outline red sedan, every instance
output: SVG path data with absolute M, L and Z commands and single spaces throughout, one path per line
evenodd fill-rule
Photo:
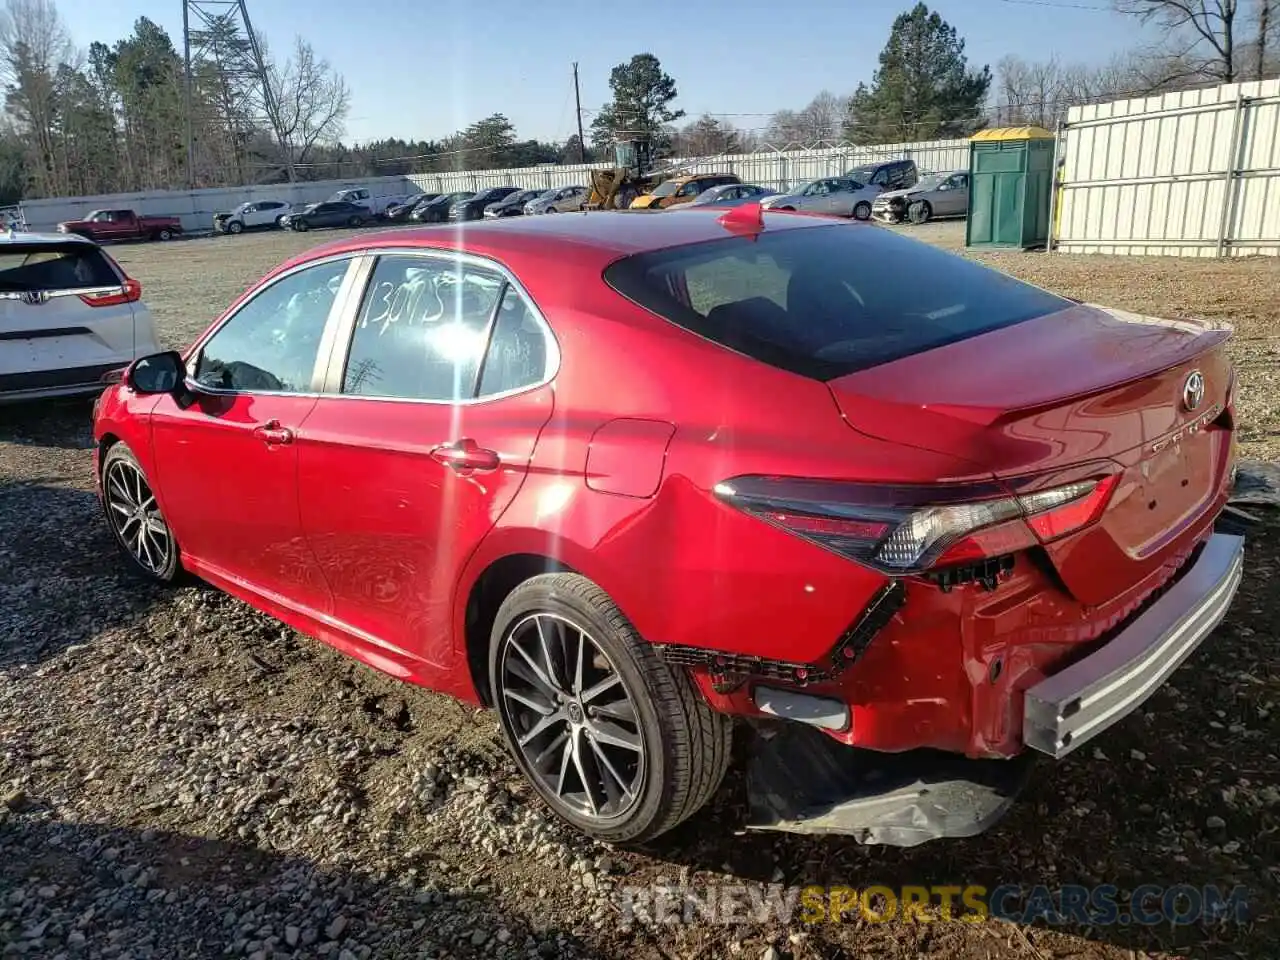
M 1242 539 L 1214 529 L 1233 476 L 1234 379 L 1220 329 L 1145 318 L 1071 301 L 879 227 L 750 207 L 673 217 L 601 213 L 350 236 L 284 263 L 242 297 L 186 351 L 142 358 L 102 398 L 94 414 L 100 496 L 114 536 L 139 572 L 165 583 L 187 571 L 382 671 L 495 709 L 515 758 L 547 804 L 586 833 L 616 841 L 654 837 L 698 811 L 723 779 L 736 717 L 758 729 L 750 789 L 760 826 L 851 833 L 867 841 L 905 844 L 981 830 L 1007 807 L 1028 755 L 1064 756 L 1139 706 L 1220 621 L 1241 577 Z

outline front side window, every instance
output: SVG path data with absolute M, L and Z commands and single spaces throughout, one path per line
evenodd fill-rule
M 246 392 L 309 392 L 323 333 L 350 261 L 345 259 L 313 265 L 284 276 L 255 295 L 224 323 L 201 348 L 195 371 L 195 381 L 208 388 Z
M 356 321 L 343 376 L 342 393 L 350 395 L 449 402 L 473 397 L 493 314 L 506 282 L 498 272 L 458 262 L 422 257 L 392 255 L 382 257 L 377 262 Z
M 618 292 L 673 323 L 756 360 L 823 381 L 1065 309 L 1071 302 L 963 258 L 886 231 L 870 231 L 834 224 L 697 243 L 623 258 L 605 270 L 605 279 Z

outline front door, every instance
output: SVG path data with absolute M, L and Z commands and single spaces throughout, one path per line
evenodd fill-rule
M 510 503 L 523 482 L 538 434 L 552 413 L 553 394 L 548 382 L 556 353 L 548 331 L 527 300 L 498 268 L 460 262 L 447 255 L 393 254 L 377 259 L 361 309 L 351 320 L 346 360 L 331 366 L 329 389 L 307 420 L 300 449 L 299 478 L 302 524 L 334 596 L 334 615 L 373 661 L 392 671 L 439 675 L 452 664 L 450 629 L 453 593 L 461 568 Z
M 324 613 L 331 607 L 327 585 L 303 537 L 298 515 L 297 468 L 302 427 L 316 403 L 316 382 L 328 358 L 326 331 L 331 313 L 336 315 L 341 285 L 353 261 L 347 258 L 322 262 L 285 274 L 238 307 L 187 357 L 195 400 L 186 406 L 165 395 L 151 414 L 157 480 L 164 512 L 184 554 L 196 571 L 225 579 L 296 608 Z

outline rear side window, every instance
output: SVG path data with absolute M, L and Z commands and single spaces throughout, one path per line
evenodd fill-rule
M 771 365 L 820 380 L 831 379 L 1064 309 L 1071 302 L 963 258 L 890 232 L 843 224 L 830 224 L 714 240 L 622 258 L 606 269 L 604 278 L 618 292 L 669 321 L 731 349 Z
M 63 244 L 59 245 L 19 245 L 7 246 L 0 251 L 0 292 L 16 292 L 42 290 L 64 290 L 116 286 L 122 281 L 101 250 L 87 244 Z

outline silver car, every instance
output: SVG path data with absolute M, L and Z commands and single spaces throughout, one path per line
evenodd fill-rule
M 792 210 L 851 217 L 864 221 L 871 217 L 873 201 L 881 194 L 878 187 L 866 185 L 849 177 L 826 177 L 811 181 L 781 195 L 764 198 L 761 202 L 763 208 L 777 210 Z
M 530 215 L 561 212 L 580 211 L 591 193 L 587 187 L 579 185 L 565 187 L 550 189 L 524 207 L 525 214 Z
M 909 188 L 883 192 L 873 203 L 873 214 L 876 219 L 888 223 L 900 223 L 906 220 L 916 223 L 923 223 L 935 217 L 967 216 L 969 177 L 968 171 L 949 171 L 925 176 Z

